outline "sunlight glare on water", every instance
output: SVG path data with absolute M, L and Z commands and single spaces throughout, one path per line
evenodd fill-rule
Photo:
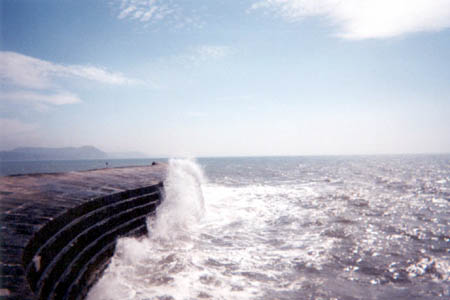
M 200 161 L 209 177 L 207 181 L 200 164 L 192 160 L 170 160 L 168 174 L 165 184 L 165 199 L 158 209 L 155 217 L 148 217 L 149 236 L 139 238 L 123 238 L 118 241 L 115 254 L 103 276 L 90 292 L 88 300 L 133 299 L 324 299 L 407 299 L 414 295 L 420 299 L 440 299 L 449 295 L 449 244 L 448 211 L 449 179 L 448 160 L 422 163 L 414 167 L 398 159 L 377 161 L 357 159 L 340 160 L 296 160 L 291 158 L 285 160 L 207 159 Z M 422 169 L 415 178 L 412 173 Z

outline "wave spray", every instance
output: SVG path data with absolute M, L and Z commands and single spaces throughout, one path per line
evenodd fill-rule
M 201 168 L 193 159 L 170 159 L 168 173 L 165 182 L 165 194 L 162 202 L 156 212 L 156 216 L 152 216 L 147 219 L 148 235 L 140 238 L 126 237 L 122 238 L 117 241 L 115 253 L 102 277 L 90 291 L 87 300 L 161 299 L 182 299 L 191 293 L 192 286 L 185 280 L 175 280 L 175 277 L 185 278 L 190 276 L 193 268 L 193 256 L 192 252 L 199 232 L 197 227 L 200 223 L 205 211 L 205 205 L 202 190 L 202 186 L 206 181 Z
M 205 205 L 202 190 L 202 185 L 205 181 L 202 169 L 193 160 L 187 159 L 170 159 L 167 177 L 165 181 L 165 194 L 163 202 L 157 209 L 157 215 L 156 220 L 149 218 L 148 223 L 149 235 L 151 239 L 167 239 L 165 240 L 175 239 L 184 235 L 189 235 L 189 229 L 192 225 L 197 224 L 204 214 L 205 210 Z

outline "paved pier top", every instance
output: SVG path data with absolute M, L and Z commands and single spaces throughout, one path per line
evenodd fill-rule
M 31 238 L 47 223 L 71 209 L 97 198 L 109 195 L 150 186 L 160 183 L 165 177 L 167 165 L 158 163 L 154 165 L 131 167 L 109 168 L 95 170 L 50 174 L 40 174 L 20 175 L 0 177 L 0 274 L 0 299 L 31 299 L 35 297 L 26 279 L 23 261 L 23 252 Z

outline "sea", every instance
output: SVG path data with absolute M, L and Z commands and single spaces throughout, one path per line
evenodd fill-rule
M 147 219 L 148 235 L 138 238 L 126 237 L 118 240 L 115 253 L 102 276 L 89 292 L 88 300 L 112 300 L 137 299 L 141 300 L 206 299 L 450 299 L 450 155 L 435 155 L 325 156 L 170 159 L 163 201 L 154 215 Z
M 58 173 L 76 171 L 82 171 L 114 167 L 138 166 L 149 165 L 154 161 L 159 162 L 167 162 L 167 159 L 96 159 L 92 160 L 51 160 L 29 161 L 0 161 L 0 176 L 42 173 Z

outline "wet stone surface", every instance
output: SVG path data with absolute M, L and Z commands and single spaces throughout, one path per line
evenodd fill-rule
M 0 299 L 34 299 L 34 295 L 29 286 L 22 263 L 23 250 L 34 234 L 38 231 L 48 222 L 70 209 L 94 199 L 104 196 L 157 184 L 165 179 L 166 164 L 157 164 L 149 166 L 110 168 L 87 171 L 52 174 L 36 174 L 0 177 Z

